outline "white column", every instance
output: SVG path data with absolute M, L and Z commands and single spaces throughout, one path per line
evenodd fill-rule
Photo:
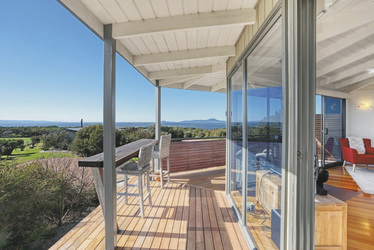
M 156 80 L 156 96 L 155 101 L 156 99 L 155 106 L 156 107 L 155 114 L 155 138 L 156 140 L 160 140 L 161 130 L 161 88 L 159 85 L 159 80 Z
M 104 200 L 105 236 L 105 247 L 107 250 L 114 249 L 117 242 L 116 205 L 116 183 L 115 160 L 115 84 L 116 42 L 112 37 L 112 24 L 104 25 L 104 101 L 104 107 L 103 111 L 104 115 L 104 136 L 103 140 L 104 152 Z
M 156 80 L 156 88 L 155 108 L 156 106 L 155 115 L 155 139 L 159 141 L 160 143 L 161 129 L 161 86 L 159 86 L 159 80 Z M 157 169 L 160 169 L 161 160 L 155 159 L 156 165 L 157 165 Z M 160 174 L 162 174 L 161 172 Z
M 315 95 L 316 91 L 315 78 L 316 48 L 315 43 L 316 39 L 315 32 L 315 4 L 316 0 L 283 0 L 282 4 L 283 10 L 283 42 L 284 46 L 283 75 L 283 105 L 284 111 L 283 150 L 282 205 L 281 249 L 314 249 L 314 182 L 313 177 L 314 165 L 315 115 Z

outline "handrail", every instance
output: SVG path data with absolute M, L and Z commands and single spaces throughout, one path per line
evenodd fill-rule
M 193 138 L 172 138 L 171 141 L 177 141 L 192 140 L 198 140 L 213 139 L 226 139 L 226 137 L 199 137 L 195 138 L 191 137 Z

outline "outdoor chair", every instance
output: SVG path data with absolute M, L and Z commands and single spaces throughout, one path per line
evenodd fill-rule
M 171 135 L 162 135 L 160 139 L 159 146 L 159 150 L 157 151 L 153 151 L 152 154 L 152 172 L 151 176 L 155 178 L 160 178 L 160 183 L 162 189 L 163 187 L 163 178 L 166 174 L 168 178 L 168 182 L 170 182 L 170 172 L 169 155 L 171 140 Z M 167 170 L 165 171 L 163 170 L 162 161 L 165 157 L 167 161 Z M 155 160 L 156 158 L 159 162 L 159 168 L 158 170 L 155 166 Z
M 117 195 L 124 196 L 124 201 L 127 205 L 127 196 L 138 196 L 139 198 L 140 209 L 141 217 L 144 218 L 144 209 L 143 204 L 144 200 L 149 199 L 149 205 L 152 206 L 150 186 L 150 163 L 152 152 L 152 145 L 148 145 L 141 148 L 139 154 L 138 162 L 127 162 L 121 165 L 116 169 L 116 173 L 124 175 L 124 193 L 117 193 Z M 137 185 L 132 185 L 128 184 L 128 175 L 138 176 L 138 180 Z M 146 176 L 147 184 L 146 189 L 147 187 L 147 194 L 143 199 L 143 178 L 145 174 Z M 138 193 L 128 193 L 128 187 L 138 187 Z

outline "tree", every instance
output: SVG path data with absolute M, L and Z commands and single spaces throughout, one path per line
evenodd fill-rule
M 1 140 L 0 142 L 2 149 L 2 153 L 8 157 L 12 154 L 13 150 L 17 148 L 18 146 L 18 145 L 17 141 L 13 140 Z
M 32 136 L 31 139 L 31 143 L 32 147 L 33 147 L 40 142 L 40 137 L 38 136 Z
M 71 134 L 64 130 L 59 130 L 61 131 L 55 131 L 48 134 L 46 134 L 42 135 L 43 147 L 42 145 L 43 150 L 47 150 L 52 147 L 55 148 L 67 150 L 70 146 L 74 138 Z
M 20 148 L 21 151 L 24 151 L 25 146 L 24 141 L 23 139 L 17 139 L 17 147 Z
M 101 125 L 94 125 L 86 127 L 85 127 L 77 132 L 76 137 L 71 146 L 71 150 L 77 154 L 85 157 L 94 155 L 103 152 L 103 126 Z

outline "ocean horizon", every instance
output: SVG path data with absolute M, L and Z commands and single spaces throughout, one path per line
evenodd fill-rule
M 68 122 L 44 121 L 22 120 L 0 120 L 0 127 L 31 127 L 35 126 L 37 127 L 48 126 L 67 127 L 71 128 L 75 127 L 79 127 L 81 126 L 80 122 Z M 217 120 L 212 122 L 208 120 L 204 121 L 205 120 L 200 120 L 195 122 L 193 121 L 172 122 L 168 121 L 162 121 L 162 126 L 179 127 L 194 128 L 209 129 L 209 130 L 213 129 L 217 129 L 226 128 L 226 122 Z M 117 122 L 116 125 L 117 128 L 130 127 L 148 127 L 155 124 L 154 122 Z M 88 126 L 98 124 L 104 124 L 101 122 L 83 122 L 83 126 Z

